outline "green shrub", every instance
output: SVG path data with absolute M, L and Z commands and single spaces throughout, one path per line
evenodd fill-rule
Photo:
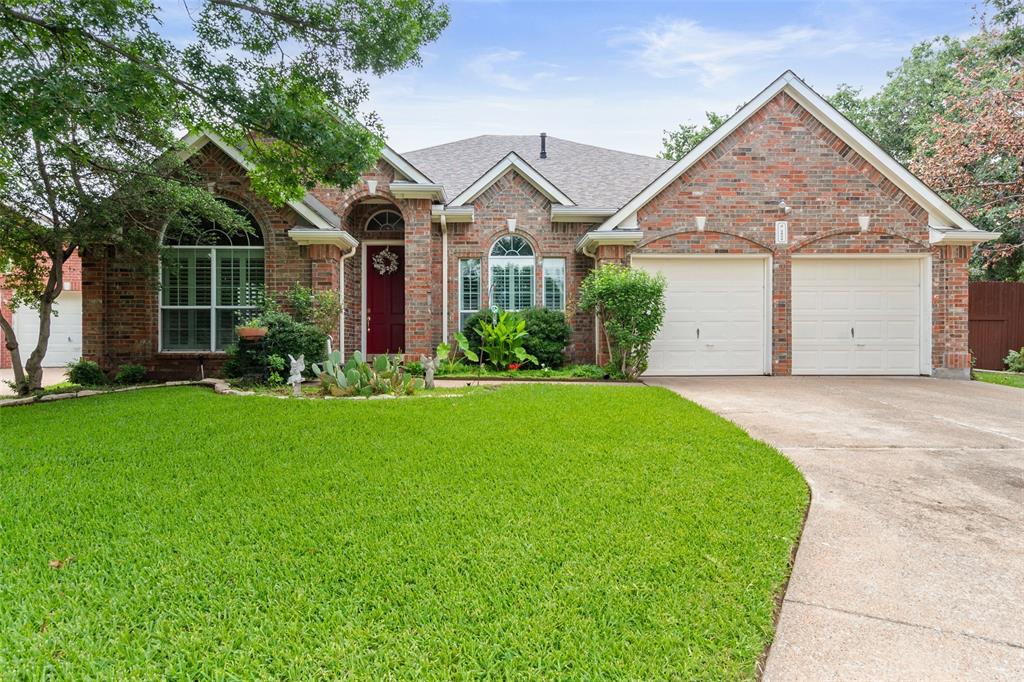
M 313 324 L 298 322 L 285 312 L 272 312 L 263 314 L 263 320 L 269 331 L 264 339 L 264 351 L 267 356 L 277 355 L 284 359 L 290 354 L 295 357 L 303 354 L 308 369 L 314 363 L 322 362 L 326 356 L 327 334 Z M 312 376 L 311 368 L 307 370 L 307 376 Z
M 341 310 L 341 305 L 337 291 L 322 290 L 315 292 L 297 282 L 281 297 L 294 312 L 294 320 L 300 323 L 312 325 L 327 335 L 338 326 Z M 280 298 L 275 300 L 275 304 L 280 303 Z
M 121 366 L 118 371 L 114 379 L 114 383 L 123 385 L 136 384 L 142 383 L 145 380 L 147 371 L 143 365 L 129 363 Z
M 80 359 L 67 365 L 67 374 L 70 382 L 86 386 L 97 386 L 107 384 L 107 378 L 105 374 L 98 364 L 92 361 L 81 358 Z
M 662 275 L 652 275 L 644 271 L 610 263 L 591 271 L 582 283 L 580 290 L 580 309 L 598 314 L 603 328 L 605 340 L 613 364 L 627 378 L 635 378 L 646 370 L 650 347 L 663 321 L 665 311 L 664 296 L 666 281 Z
M 1014 372 L 1024 372 L 1024 346 L 1019 350 L 1013 350 L 1009 351 L 1008 355 L 1004 358 L 1004 362 L 1008 370 Z
M 341 352 L 333 351 L 326 359 L 322 367 L 318 364 L 313 365 L 313 372 L 320 380 L 322 394 L 338 397 L 369 397 L 373 395 L 390 395 L 403 396 L 412 395 L 417 389 L 422 387 L 422 381 L 413 377 L 405 368 L 399 356 L 378 355 L 371 364 L 363 360 L 361 353 L 355 351 L 346 362 L 342 362 Z
M 524 340 L 524 347 L 528 353 L 536 357 L 539 365 L 555 368 L 561 367 L 564 363 L 563 351 L 571 340 L 571 329 L 563 312 L 544 308 L 529 308 L 518 313 L 526 323 L 527 335 Z
M 420 377 L 424 376 L 425 372 L 423 365 L 417 361 L 405 363 L 405 370 L 410 376 Z
M 221 369 L 227 378 L 243 378 L 272 385 L 283 385 L 285 376 L 285 358 L 290 354 L 295 357 L 304 354 L 307 369 L 306 376 L 313 376 L 312 364 L 322 362 L 326 356 L 327 335 L 314 325 L 295 321 L 289 314 L 278 310 L 269 310 L 261 315 L 261 322 L 269 330 L 262 341 L 252 342 L 241 341 L 227 349 L 228 358 Z
M 605 379 L 609 378 L 609 373 L 602 367 L 595 365 L 576 365 L 570 368 L 570 376 L 578 378 L 601 379 Z

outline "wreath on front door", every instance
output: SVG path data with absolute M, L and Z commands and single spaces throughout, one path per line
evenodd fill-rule
M 386 247 L 373 256 L 372 260 L 372 264 L 375 270 L 382 276 L 387 276 L 397 272 L 399 265 L 398 255 Z

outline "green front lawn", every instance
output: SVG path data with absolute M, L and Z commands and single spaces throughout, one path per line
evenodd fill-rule
M 1024 388 L 1024 374 L 1017 373 L 1011 374 L 981 371 L 976 369 L 973 374 L 975 379 L 983 382 L 1009 386 L 1020 388 Z
M 0 670 L 16 678 L 336 678 L 381 679 L 550 678 L 704 679 L 753 678 L 757 659 L 771 639 L 773 610 L 808 501 L 807 486 L 789 461 L 729 423 L 663 389 L 636 387 L 507 386 L 454 398 L 378 401 L 295 401 L 218 395 L 198 387 L 154 389 L 0 410 Z

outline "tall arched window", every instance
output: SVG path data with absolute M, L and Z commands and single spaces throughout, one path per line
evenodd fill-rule
M 164 237 L 164 251 L 161 261 L 160 326 L 160 347 L 162 351 L 221 351 L 237 340 L 235 328 L 238 323 L 254 314 L 263 297 L 264 283 L 264 239 L 255 219 L 238 204 L 224 202 L 248 220 L 252 231 L 229 234 L 212 222 L 202 220 L 195 229 L 170 231 Z
M 508 235 L 497 240 L 492 247 L 489 260 L 491 299 L 491 305 L 506 310 L 517 310 L 532 307 L 534 299 L 534 275 L 535 261 L 533 249 L 526 239 L 515 235 Z

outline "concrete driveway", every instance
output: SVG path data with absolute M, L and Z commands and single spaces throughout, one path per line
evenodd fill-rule
M 750 377 L 657 379 L 647 383 L 665 386 L 739 424 L 751 434 L 781 449 L 801 470 L 812 488 L 812 503 L 764 675 L 764 680 L 1024 679 L 1024 390 L 973 382 L 917 378 Z
M 67 380 L 65 368 L 60 367 L 56 368 L 43 368 L 43 387 L 61 383 Z M 12 369 L 0 369 L 0 396 L 7 396 L 15 394 L 6 383 L 14 380 L 14 373 Z

